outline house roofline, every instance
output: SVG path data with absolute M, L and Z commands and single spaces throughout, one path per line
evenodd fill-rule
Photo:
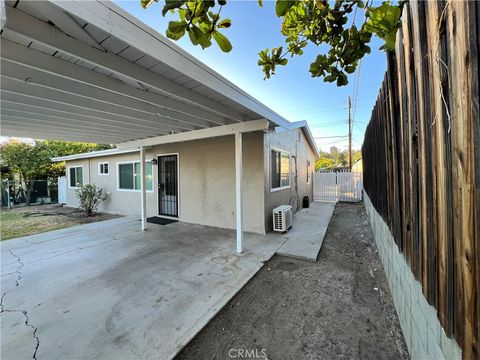
M 307 121 L 305 120 L 301 120 L 303 121 L 291 122 L 289 129 L 289 130 L 302 129 L 311 147 L 314 152 L 317 159 L 319 158 L 319 151 L 312 133 Z
M 57 162 L 74 160 L 81 159 L 100 157 L 114 155 L 123 154 L 128 153 L 139 152 L 139 148 L 131 148 L 127 149 L 123 148 L 116 148 L 112 149 L 102 150 L 65 156 L 57 157 L 52 158 L 52 161 Z

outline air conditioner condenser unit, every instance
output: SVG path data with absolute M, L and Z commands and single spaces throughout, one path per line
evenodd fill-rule
M 289 230 L 292 226 L 293 222 L 293 211 L 292 206 L 288 205 L 283 205 L 273 209 L 273 230 L 279 232 L 285 232 Z

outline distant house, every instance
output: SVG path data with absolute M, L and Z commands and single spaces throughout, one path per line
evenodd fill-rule
M 363 163 L 362 158 L 361 158 L 354 162 L 354 165 L 353 163 L 352 167 L 351 171 L 357 173 L 363 173 Z
M 233 135 L 160 145 L 153 145 L 145 152 L 146 166 L 146 215 L 177 219 L 186 222 L 235 229 L 235 140 Z M 264 234 L 272 229 L 272 209 L 282 204 L 291 204 L 295 210 L 301 208 L 303 196 L 313 197 L 313 184 L 312 180 L 317 153 L 315 143 L 306 122 L 291 123 L 290 131 L 276 126 L 264 131 L 255 131 L 243 134 L 243 194 L 244 230 Z M 106 150 L 56 158 L 55 161 L 66 161 L 67 177 L 67 205 L 76 207 L 78 203 L 74 191 L 81 184 L 94 183 L 108 192 L 108 198 L 101 206 L 101 211 L 123 214 L 141 214 L 138 203 L 140 188 L 140 163 L 138 147 Z

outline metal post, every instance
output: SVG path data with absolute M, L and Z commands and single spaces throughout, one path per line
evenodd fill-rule
M 140 180 L 141 186 L 141 214 L 142 230 L 146 230 L 146 194 L 145 161 L 145 147 L 141 145 L 140 150 L 140 176 L 141 182 Z
M 242 133 L 235 133 L 235 174 L 236 178 L 235 182 L 236 186 L 236 228 L 237 250 L 238 254 L 243 252 L 243 224 L 242 217 L 243 219 L 242 188 Z
M 12 207 L 11 201 L 10 186 L 10 181 L 7 181 L 7 192 L 8 196 L 7 197 L 8 209 L 11 209 Z
M 348 161 L 349 171 L 351 171 L 352 165 L 352 152 L 351 148 L 352 136 L 352 129 L 351 110 L 351 99 L 352 98 L 348 97 Z

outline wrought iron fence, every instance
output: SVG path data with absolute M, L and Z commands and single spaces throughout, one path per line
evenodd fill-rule
M 34 180 L 27 183 L 19 180 L 2 180 L 0 184 L 1 196 L 1 206 L 10 208 L 18 206 L 33 205 L 38 205 L 49 204 L 58 202 L 58 184 L 56 181 L 44 180 Z

